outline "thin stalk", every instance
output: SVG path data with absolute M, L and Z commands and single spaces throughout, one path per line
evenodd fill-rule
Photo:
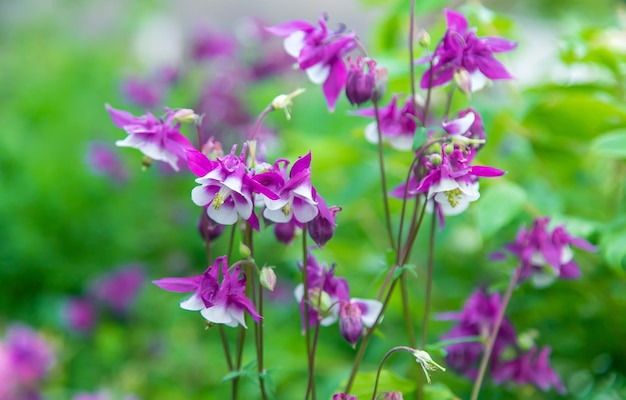
M 231 259 L 234 246 L 234 238 L 237 227 L 237 223 L 236 223 L 232 225 L 231 234 L 230 234 L 228 250 L 227 255 L 227 259 Z
M 302 246 L 303 268 L 303 298 L 304 318 L 305 336 L 307 357 L 308 375 L 308 382 L 307 387 L 314 387 L 314 373 L 313 369 L 314 367 L 311 349 L 311 334 L 309 324 L 309 296 L 308 291 L 307 268 L 307 261 L 308 257 L 306 240 L 307 234 L 307 227 L 305 223 L 302 229 Z M 306 392 L 305 400 L 309 399 L 309 391 Z
M 427 55 L 429 58 L 429 83 L 427 91 L 427 95 L 425 103 L 422 124 L 422 126 L 426 127 L 426 120 L 430 106 L 432 94 L 432 86 L 434 78 L 433 73 L 433 64 L 432 57 L 430 57 L 430 53 L 427 48 Z
M 377 127 L 378 143 L 378 154 L 381 179 L 381 183 L 383 196 L 383 200 L 385 212 L 386 226 L 391 248 L 395 250 L 395 245 L 393 237 L 390 212 L 385 169 L 383 149 L 383 145 L 382 132 L 380 122 L 379 108 L 377 99 L 372 99 L 373 103 Z
M 451 107 L 452 100 L 456 87 L 456 86 L 453 82 L 450 86 L 447 96 L 446 101 L 446 106 L 444 112 L 443 119 L 445 122 L 448 118 Z
M 236 353 L 235 370 L 239 371 L 241 369 L 243 350 L 245 339 L 246 329 L 239 325 L 239 333 L 237 343 Z M 239 376 L 235 376 L 232 381 L 232 399 L 236 400 L 238 396 L 239 380 Z
M 265 108 L 257 118 L 250 134 L 249 140 L 251 141 L 254 140 L 262 123 L 264 119 L 268 114 L 274 110 L 274 106 L 271 104 Z
M 319 336 L 320 325 L 321 325 L 319 320 L 316 324 L 313 337 L 313 341 L 311 351 L 312 355 L 311 356 L 311 366 L 314 370 L 315 355 Z M 310 392 L 312 399 L 316 399 L 316 389 L 314 383 L 313 385 L 311 380 L 307 387 L 306 397 L 308 398 Z
M 386 360 L 393 354 L 400 351 L 407 351 L 412 353 L 416 350 L 410 347 L 402 346 L 397 346 L 388 351 L 382 359 L 380 363 L 378 368 L 374 387 L 372 396 L 372 400 L 375 400 L 376 395 L 379 381 L 380 375 L 382 371 L 382 368 Z
M 487 368 L 493 349 L 499 331 L 504 317 L 505 312 L 513 292 L 518 282 L 520 268 L 517 268 L 513 274 L 504 296 L 492 331 L 487 341 L 481 361 L 477 377 L 475 382 L 473 388 L 470 400 L 477 400 Z
M 231 372 L 233 371 L 233 367 L 232 358 L 228 341 L 224 327 L 221 323 L 219 326 L 220 335 L 224 349 L 228 368 L 230 373 Z
M 415 0 L 411 0 L 410 7 L 410 16 L 409 39 L 409 65 L 411 88 L 411 93 L 413 101 L 414 101 L 416 94 L 416 89 L 414 73 L 414 42 L 415 14 Z M 421 122 L 424 123 L 424 121 Z
M 407 335 L 408 340 L 412 347 L 417 347 L 417 344 L 413 327 L 411 316 L 410 306 L 409 301 L 408 295 L 407 278 L 405 272 L 400 275 L 400 276 L 402 303 L 404 315 L 405 330 Z
M 204 228 L 205 236 L 204 234 L 206 261 L 207 259 L 207 265 L 211 265 L 211 248 L 210 244 L 211 242 L 209 228 L 209 218 L 207 214 L 205 209 L 203 207 L 203 210 L 201 218 L 201 223 Z
M 423 350 L 426 346 L 430 309 L 430 305 L 432 293 L 432 282 L 433 274 L 434 254 L 435 230 L 437 218 L 435 213 L 433 211 L 430 229 L 428 258 L 426 282 L 426 290 L 423 319 L 422 324 L 421 347 Z M 419 381 L 419 390 L 418 388 L 419 399 L 423 399 L 424 395 L 424 386 L 423 381 L 421 378 Z

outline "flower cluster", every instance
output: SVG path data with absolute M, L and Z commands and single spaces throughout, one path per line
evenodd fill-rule
M 456 321 L 457 323 L 449 332 L 442 336 L 441 340 L 453 340 L 457 342 L 446 347 L 447 354 L 446 361 L 449 367 L 473 380 L 477 377 L 478 366 L 483 354 L 483 344 L 493 332 L 497 317 L 502 305 L 500 295 L 496 293 L 489 294 L 483 290 L 477 290 L 467 300 L 461 312 L 457 313 L 444 313 L 439 315 L 439 319 Z M 546 347 L 537 353 L 537 348 L 533 347 L 525 352 L 520 348 L 515 330 L 510 321 L 505 318 L 502 322 L 496 336 L 494 347 L 490 359 L 490 373 L 495 383 L 512 382 L 519 384 L 531 384 L 545 391 L 553 387 L 560 393 L 564 393 L 565 389 L 559 377 L 551 367 L 549 361 L 550 348 Z M 511 352 L 515 353 L 514 357 L 509 357 Z
M 39 393 L 41 384 L 55 363 L 56 358 L 51 347 L 44 338 L 30 328 L 24 325 L 12 325 L 7 330 L 3 339 L 0 343 L 0 399 L 40 399 Z

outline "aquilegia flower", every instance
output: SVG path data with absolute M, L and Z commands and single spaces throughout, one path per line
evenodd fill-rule
M 475 149 L 469 148 L 465 152 L 459 147 L 455 146 L 449 154 L 446 150 L 446 145 L 442 145 L 441 155 L 434 153 L 425 159 L 426 176 L 418 182 L 413 178 L 409 182 L 407 188 L 405 183 L 397 187 L 391 192 L 394 197 L 404 198 L 405 189 L 409 189 L 407 195 L 411 196 L 421 193 L 427 193 L 427 199 L 434 201 L 435 209 L 441 220 L 444 215 L 457 215 L 469 208 L 469 203 L 477 200 L 480 196 L 478 189 L 478 177 L 496 177 L 504 175 L 504 171 L 489 166 L 470 166 L 475 154 Z
M 548 229 L 549 218 L 539 218 L 534 221 L 532 229 L 528 232 L 523 226 L 519 231 L 515 241 L 505 245 L 505 249 L 521 261 L 518 278 L 520 282 L 531 278 L 536 285 L 545 286 L 553 282 L 556 278 L 573 279 L 580 277 L 580 269 L 573 257 L 572 246 L 588 251 L 595 251 L 596 247 L 592 245 L 584 239 L 570 236 L 563 226 L 557 226 L 551 233 Z M 495 254 L 501 257 L 501 252 Z
M 500 363 L 496 368 L 492 368 L 491 372 L 494 382 L 499 383 L 507 381 L 511 381 L 521 385 L 527 384 L 531 384 L 546 392 L 553 386 L 560 394 L 565 394 L 566 390 L 560 378 L 550 365 L 549 358 L 551 350 L 550 347 L 545 347 L 537 354 L 537 348 L 533 347 L 525 353 L 511 360 Z
M 447 31 L 434 52 L 431 56 L 418 60 L 418 64 L 432 61 L 433 65 L 423 75 L 420 85 L 421 89 L 442 85 L 452 80 L 456 72 L 464 70 L 470 74 L 472 91 L 478 90 L 483 87 L 487 80 L 512 79 L 511 75 L 501 63 L 492 55 L 496 53 L 505 52 L 515 49 L 516 43 L 500 37 L 477 37 L 475 28 L 468 29 L 468 20 L 460 13 L 446 9 L 445 13 L 447 24 Z
M 128 135 L 126 139 L 117 141 L 116 145 L 122 147 L 134 147 L 152 159 L 168 163 L 174 170 L 179 171 L 180 167 L 186 160 L 185 151 L 194 148 L 190 142 L 179 130 L 180 124 L 172 125 L 174 121 L 175 110 L 165 109 L 166 114 L 163 120 L 157 118 L 149 112 L 142 116 L 136 117 L 125 111 L 115 109 L 107 104 L 105 106 L 111 117 L 115 126 L 125 130 Z
M 229 154 L 214 161 L 209 159 L 202 153 L 196 150 L 187 151 L 188 164 L 191 171 L 200 178 L 195 181 L 201 185 L 192 189 L 192 200 L 195 204 L 206 208 L 208 216 L 217 223 L 225 225 L 231 225 L 237 222 L 239 216 L 246 220 L 254 229 L 259 229 L 258 219 L 253 211 L 253 203 L 252 193 L 260 193 L 272 200 L 278 200 L 279 196 L 259 183 L 258 179 L 264 179 L 264 174 L 250 176 L 245 165 L 245 156 L 246 150 L 244 146 L 239 156 L 234 155 L 237 147 L 235 144 Z
M 107 273 L 94 279 L 89 289 L 89 293 L 92 297 L 118 314 L 125 314 L 130 310 L 146 280 L 143 267 L 139 264 L 130 264 L 115 270 Z
M 351 32 L 344 33 L 342 29 L 335 31 L 329 31 L 326 23 L 326 19 L 323 15 L 319 20 L 319 28 L 305 21 L 295 20 L 272 27 L 266 28 L 270 33 L 285 38 L 284 47 L 287 53 L 296 59 L 300 69 L 305 71 L 312 82 L 318 84 L 323 84 L 323 91 L 330 111 L 334 110 L 336 101 L 345 85 L 347 77 L 347 69 L 342 57 L 357 46 L 355 34 Z
M 263 319 L 257 312 L 252 302 L 245 296 L 246 280 L 245 274 L 240 278 L 241 273 L 239 264 L 229 272 L 227 257 L 222 255 L 216 259 L 214 264 L 208 268 L 203 274 L 185 278 L 163 278 L 152 282 L 157 286 L 165 290 L 173 292 L 193 292 L 192 296 L 180 303 L 181 308 L 193 311 L 199 311 L 204 318 L 211 323 L 224 324 L 234 328 L 240 324 L 247 329 L 244 316 L 244 312 L 248 313 L 256 323 Z M 222 276 L 221 283 L 219 279 L 220 271 Z

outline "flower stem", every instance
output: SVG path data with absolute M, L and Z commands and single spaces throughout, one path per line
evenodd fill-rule
M 243 350 L 245 339 L 246 329 L 239 325 L 239 333 L 237 343 L 236 355 L 235 370 L 239 371 L 241 369 Z M 239 376 L 235 376 L 232 381 L 232 398 L 233 400 L 237 399 L 238 395 L 239 380 Z
M 311 345 L 311 335 L 309 323 L 309 312 L 310 314 L 309 305 L 308 283 L 307 274 L 307 261 L 308 257 L 307 246 L 307 225 L 305 224 L 302 229 L 302 247 L 303 269 L 302 273 L 303 275 L 303 299 L 304 319 L 303 323 L 305 331 L 306 351 L 307 355 L 308 377 L 308 382 L 307 387 L 311 388 L 311 392 L 314 392 L 314 368 Z M 304 400 L 309 398 L 310 391 L 308 389 Z
M 424 349 L 426 346 L 430 309 L 430 307 L 432 292 L 433 269 L 434 259 L 435 230 L 437 217 L 435 212 L 433 211 L 430 229 L 428 258 L 426 282 L 426 289 L 423 318 L 422 323 L 421 348 Z M 422 399 L 424 395 L 424 387 L 423 380 L 420 379 L 419 384 L 419 398 Z
M 393 237 L 390 212 L 385 169 L 383 149 L 382 131 L 381 128 L 379 110 L 378 99 L 372 99 L 373 103 L 377 127 L 378 143 L 378 154 L 381 179 L 381 183 L 383 196 L 383 200 L 385 212 L 386 225 L 390 243 L 390 247 L 395 250 L 395 245 Z
M 499 312 L 495 321 L 493 329 L 486 344 L 479 368 L 478 374 L 472 390 L 472 392 L 470 400 L 477 400 L 491 355 L 493 350 L 494 345 L 504 317 L 505 312 L 513 292 L 517 284 L 519 277 L 520 268 L 517 268 L 513 274 L 502 301 Z
M 264 119 L 268 114 L 274 110 L 274 106 L 271 104 L 265 108 L 257 118 L 250 133 L 249 141 L 250 139 L 250 141 L 255 139 L 259 129 Z
M 392 354 L 401 351 L 415 352 L 416 351 L 412 348 L 404 346 L 397 346 L 388 351 L 384 356 L 379 364 L 376 377 L 372 396 L 372 400 L 375 400 L 376 395 L 379 381 L 380 375 L 382 371 L 382 368 L 385 362 Z
M 411 0 L 410 5 L 410 16 L 409 39 L 409 66 L 411 87 L 411 91 L 412 99 L 415 99 L 416 95 L 416 89 L 414 73 L 414 42 L 415 14 L 415 0 Z M 424 124 L 425 120 L 421 122 Z
M 221 323 L 219 326 L 220 335 L 224 349 L 225 354 L 228 368 L 230 373 L 231 372 L 233 371 L 233 367 L 232 358 L 230 351 L 230 348 L 224 327 Z

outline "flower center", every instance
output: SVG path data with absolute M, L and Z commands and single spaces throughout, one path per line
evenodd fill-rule
M 282 213 L 286 216 L 290 215 L 292 210 L 291 205 L 291 203 L 286 203 L 281 209 Z
M 232 191 L 232 190 L 224 186 L 222 186 L 216 195 L 212 203 L 213 208 L 217 211 L 218 211 L 228 197 Z
M 456 207 L 459 203 L 459 199 L 463 194 L 461 190 L 458 188 L 454 188 L 456 189 L 446 191 L 444 192 L 447 198 L 448 202 L 452 208 Z

